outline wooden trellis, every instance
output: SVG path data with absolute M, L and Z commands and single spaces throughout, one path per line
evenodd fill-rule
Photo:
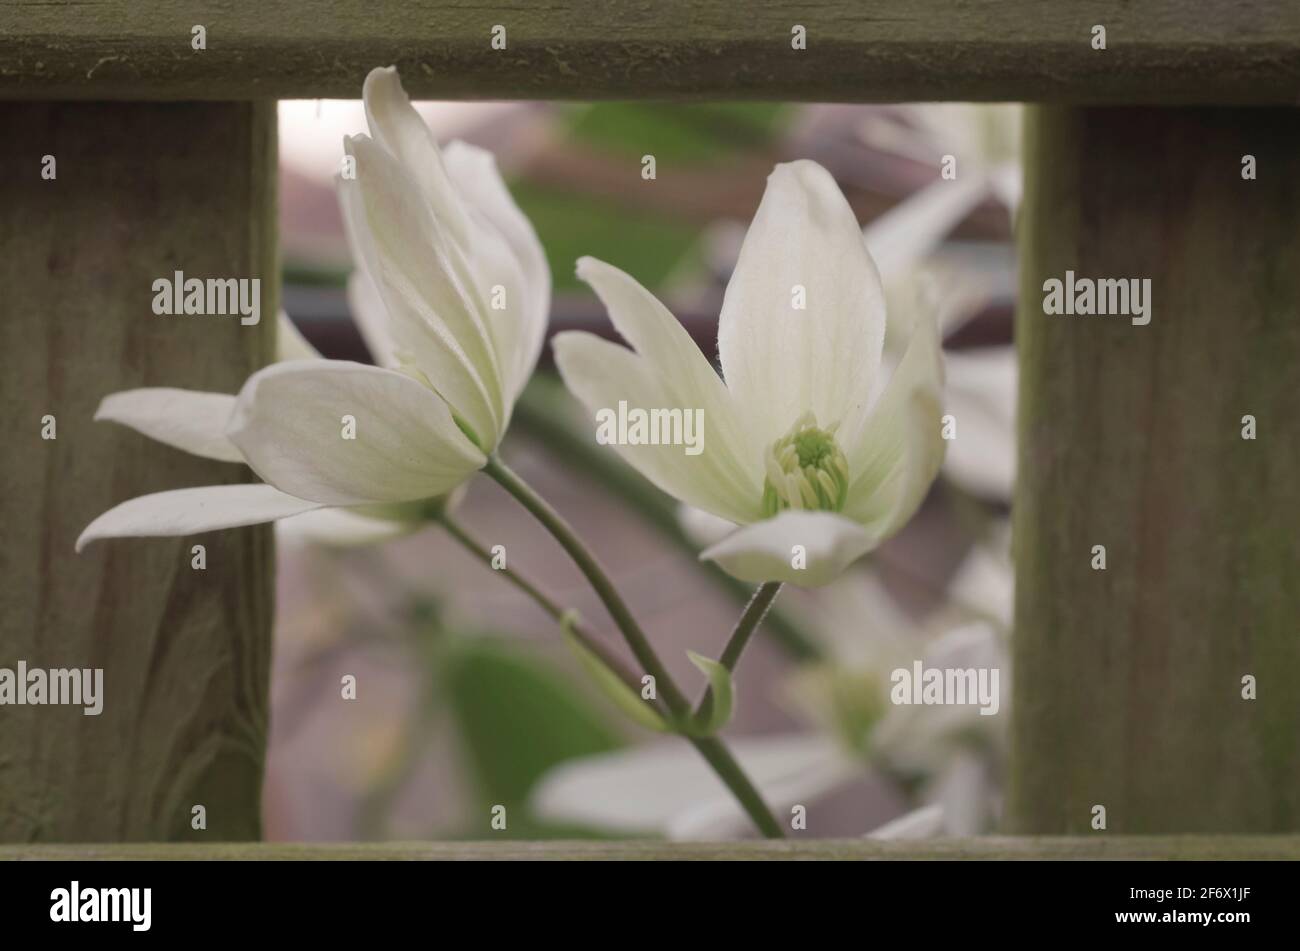
M 0 842 L 68 842 L 191 839 L 190 803 L 208 804 L 207 841 L 256 839 L 266 724 L 273 560 L 268 528 L 213 535 L 214 567 L 196 581 L 181 540 L 115 543 L 72 558 L 77 532 L 114 501 L 167 487 L 232 479 L 231 470 L 90 422 L 104 393 L 149 384 L 232 392 L 273 353 L 273 328 L 167 322 L 150 314 L 151 278 L 175 270 L 262 278 L 264 315 L 276 311 L 274 98 L 356 96 L 370 67 L 396 63 L 411 95 L 442 98 L 616 98 L 870 101 L 1013 100 L 1053 103 L 1030 110 L 1021 241 L 1021 454 L 1015 513 L 1018 602 L 1009 830 L 1021 835 L 1104 835 L 1113 845 L 1024 839 L 932 846 L 907 854 L 1009 854 L 1296 855 L 1294 838 L 1122 840 L 1116 834 L 1300 832 L 1300 272 L 1300 5 L 1262 0 L 954 3 L 926 0 L 800 4 L 719 0 L 555 0 L 540 7 L 381 0 L 310 4 L 101 1 L 66 5 L 15 0 L 0 7 L 0 346 L 4 461 L 0 473 L 0 664 L 103 665 L 115 704 L 98 718 L 74 708 L 0 709 Z M 1152 279 L 1152 323 L 1043 316 L 1042 283 L 1065 273 Z M 897 852 L 877 844 L 792 844 L 778 851 L 872 857 Z M 1091 805 L 1107 805 L 1109 832 L 1089 830 Z M 1093 545 L 1107 546 L 1107 570 L 1091 570 Z M 39 438 L 44 415 L 57 418 L 57 440 Z M 1240 698 L 1245 675 L 1258 678 L 1257 700 Z M 1242 416 L 1256 418 L 1257 439 L 1241 440 Z M 791 49 L 793 27 L 805 27 L 807 50 Z M 506 49 L 489 45 L 495 25 L 506 27 Z M 41 177 L 44 156 L 56 157 L 57 178 Z M 506 853 L 570 847 L 508 844 Z M 206 49 L 192 48 L 193 27 L 204 27 Z M 1244 156 L 1254 156 L 1256 177 L 1242 178 Z

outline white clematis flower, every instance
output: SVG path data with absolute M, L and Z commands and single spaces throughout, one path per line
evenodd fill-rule
M 637 409 L 703 409 L 706 434 L 703 453 L 688 456 L 679 445 L 621 445 L 624 458 L 658 486 L 681 501 L 741 527 L 702 554 L 742 580 L 818 586 L 833 580 L 847 565 L 899 530 L 918 508 L 941 464 L 944 446 L 940 428 L 942 375 L 938 334 L 932 321 L 920 321 L 887 387 L 879 379 L 885 322 L 884 292 L 855 217 L 831 175 L 814 162 L 777 165 L 747 236 L 721 308 L 718 341 L 723 380 L 663 304 L 628 275 L 591 257 L 580 260 L 577 272 L 603 300 L 615 326 L 634 351 L 579 331 L 559 334 L 554 344 L 557 363 L 569 389 L 593 414 L 624 402 Z M 791 306 L 801 288 L 807 309 Z
M 484 465 L 504 434 L 516 398 L 533 369 L 545 332 L 551 285 L 543 251 L 530 224 L 513 202 L 488 152 L 455 143 L 443 155 L 407 98 L 393 68 L 374 70 L 365 81 L 364 98 L 373 139 L 357 135 L 344 144 L 355 161 L 356 179 L 340 178 L 340 194 L 350 240 L 387 316 L 387 327 L 365 333 L 384 367 L 310 358 L 277 363 L 252 375 L 237 397 L 173 390 L 135 391 L 108 397 L 98 416 L 122 422 L 188 451 L 249 465 L 265 484 L 212 486 L 158 493 L 127 501 L 94 520 L 78 540 L 76 548 L 105 537 L 181 535 L 271 521 L 329 508 L 406 522 L 442 499 Z
M 151 386 L 112 394 L 102 400 L 93 419 L 119 423 L 166 444 L 198 456 L 224 462 L 243 463 L 243 455 L 225 432 L 236 405 L 236 395 Z M 412 506 L 391 506 L 383 508 L 323 508 L 285 517 L 276 524 L 280 540 L 335 546 L 351 546 L 383 542 L 410 532 L 423 525 L 435 507 L 431 502 Z M 386 317 L 376 299 L 353 298 L 352 313 L 373 355 L 387 351 L 373 344 L 386 338 Z M 278 316 L 276 362 L 322 358 L 282 310 Z M 445 511 L 455 506 L 458 491 L 441 501 Z M 369 282 L 359 272 L 353 278 Z

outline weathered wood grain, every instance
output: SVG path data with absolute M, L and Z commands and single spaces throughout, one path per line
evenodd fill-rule
M 1153 103 L 1300 102 L 1300 5 L 1280 0 L 1096 0 L 1085 5 L 1019 0 L 991 3 L 956 3 L 949 0 L 836 0 L 810 5 L 767 0 L 558 0 L 538 5 L 367 0 L 285 4 L 200 0 L 86 0 L 76 3 L 12 0 L 0 6 L 0 98 L 233 99 L 263 97 L 356 97 L 369 68 L 396 63 L 413 95 L 452 99 L 529 98 L 536 99 L 683 98 L 866 101 L 959 99 Z M 1091 49 L 1091 28 L 1098 23 L 1107 28 L 1107 50 Z M 797 24 L 807 28 L 807 50 L 791 49 L 791 28 Z M 207 29 L 207 50 L 191 49 L 191 26 Z M 491 49 L 491 29 L 506 27 L 507 49 Z
M 0 841 L 115 841 L 189 837 L 192 804 L 206 806 L 209 838 L 243 839 L 259 835 L 259 800 L 265 743 L 273 567 L 272 537 L 266 528 L 206 535 L 207 570 L 191 569 L 190 538 L 100 542 L 76 556 L 73 542 L 91 519 L 120 501 L 156 490 L 246 479 L 243 467 L 197 459 L 91 417 L 104 394 L 145 384 L 233 392 L 273 347 L 278 280 L 274 207 L 274 104 L 32 104 L 0 104 L 0 442 L 5 446 L 0 474 L 0 667 L 103 667 L 103 714 L 85 717 L 80 706 L 0 706 Z M 245 328 L 237 317 L 155 316 L 151 283 L 178 268 L 198 277 L 259 277 L 263 282 L 262 323 Z M 56 156 L 57 180 L 41 180 L 42 155 Z M 57 440 L 41 439 L 41 418 L 57 418 Z
M 1209 836 L 1127 837 L 1096 833 L 1085 837 L 1031 838 L 1000 837 L 895 841 L 861 839 L 716 842 L 608 841 L 329 843 L 189 843 L 105 845 L 0 845 L 0 861 L 19 859 L 54 860 L 82 859 L 99 860 L 578 860 L 1004 860 L 1073 859 L 1096 860 L 1300 860 L 1300 836 Z
M 1093 804 L 1105 805 L 1111 833 L 1296 832 L 1300 827 L 1300 427 L 1296 419 L 1300 367 L 1300 110 L 1108 109 L 1036 107 L 1028 119 L 1017 340 L 1021 355 L 1020 460 L 1014 525 L 1017 590 L 1010 831 L 1029 835 L 1087 832 Z M 1120 317 L 1043 315 L 1043 282 L 1069 269 L 1082 277 L 1151 278 L 1154 315 L 1146 327 Z M 1242 156 L 1256 157 L 1258 180 L 1242 180 Z M 1242 677 L 1257 677 L 1258 700 L 1242 699 Z M 1091 569 L 1093 545 L 1106 546 L 1106 571 Z M 1242 439 L 1243 415 L 1257 418 L 1257 440 Z

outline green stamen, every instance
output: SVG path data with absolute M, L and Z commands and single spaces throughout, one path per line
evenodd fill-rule
M 762 505 L 765 516 L 771 516 L 786 508 L 834 511 L 840 511 L 845 504 L 849 480 L 848 463 L 834 437 L 835 425 L 827 429 L 818 428 L 814 415 L 810 412 L 800 417 L 787 435 L 773 443 L 764 457 L 765 477 Z

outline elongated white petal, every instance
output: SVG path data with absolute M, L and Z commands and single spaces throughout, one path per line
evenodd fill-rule
M 475 224 L 473 212 L 481 214 L 486 224 L 502 238 L 523 280 L 524 300 L 511 301 L 507 284 L 514 272 L 502 262 L 492 266 L 501 276 L 495 279 L 490 275 L 479 277 L 488 287 L 499 282 L 507 293 L 504 311 L 491 311 L 489 323 L 497 341 L 508 409 L 531 375 L 543 344 L 550 310 L 551 276 L 544 250 L 531 223 L 513 199 L 490 152 L 459 141 L 448 143 L 444 156 L 446 172 L 471 210 L 471 227 Z M 472 252 L 479 257 L 497 245 L 485 238 L 477 239 L 471 232 Z M 480 232 L 489 229 L 480 225 Z
M 277 362 L 305 359 L 320 358 L 320 354 L 303 336 L 284 310 L 279 310 L 277 323 L 276 358 Z
M 718 342 L 723 372 L 728 387 L 737 400 L 748 431 L 760 435 L 764 446 L 784 435 L 802 414 L 811 410 L 822 427 L 841 423 L 866 407 L 879 366 L 885 323 L 885 301 L 880 279 L 853 213 L 830 173 L 814 162 L 800 161 L 776 166 L 743 246 L 722 305 Z M 802 295 L 805 310 L 794 306 Z
M 104 538 L 178 536 L 263 523 L 303 513 L 320 507 L 321 503 L 294 497 L 265 484 L 236 484 L 182 489 L 141 496 L 118 505 L 96 518 L 82 533 L 75 544 L 79 553 L 89 542 Z
M 387 368 L 396 368 L 398 361 L 396 355 L 400 347 L 393 337 L 385 305 L 373 281 L 363 267 L 357 267 L 349 276 L 347 287 L 347 299 L 352 316 L 375 365 Z
M 932 318 L 919 321 L 909 345 L 880 399 L 867 416 L 856 435 L 848 439 L 846 449 L 850 472 L 850 486 L 843 514 L 862 524 L 879 541 L 898 531 L 914 513 L 924 499 L 942 463 L 946 444 L 942 437 L 942 395 L 943 375 L 938 334 Z
M 226 425 L 234 409 L 235 399 L 234 395 L 161 387 L 130 390 L 111 394 L 103 399 L 93 419 L 112 421 L 129 427 L 153 439 L 198 456 L 229 462 L 243 462 L 243 455 L 225 434 Z
M 1012 161 L 997 165 L 990 172 L 991 187 L 994 193 L 1007 208 L 1013 227 L 1016 221 L 1022 193 L 1023 172 L 1018 162 Z
M 943 833 L 945 816 L 943 805 L 933 804 L 910 811 L 878 827 L 866 836 L 869 838 L 883 840 L 917 839 L 937 837 Z
M 465 206 L 451 184 L 447 169 L 431 131 L 411 103 L 402 86 L 396 67 L 375 68 L 368 74 L 363 86 L 363 99 L 369 128 L 374 139 L 410 172 L 423 197 L 454 242 L 464 248 L 469 242 L 469 225 Z
M 376 544 L 406 535 L 420 527 L 420 522 L 376 518 L 345 508 L 321 508 L 284 519 L 277 524 L 277 538 L 291 544 L 313 544 L 339 548 Z
M 479 446 L 490 452 L 504 434 L 515 400 L 531 374 L 542 344 L 549 309 L 550 277 L 543 250 L 532 228 L 511 198 L 490 154 L 462 143 L 452 143 L 444 158 L 430 131 L 405 95 L 394 67 L 372 70 L 365 83 L 364 99 L 373 141 L 361 135 L 344 143 L 357 164 L 355 181 L 340 180 L 340 195 L 353 251 L 382 295 L 401 363 L 410 363 L 422 371 L 472 430 Z
M 756 482 L 739 482 L 738 468 L 727 452 L 718 421 L 692 393 L 672 389 L 672 383 L 648 365 L 648 361 L 619 345 L 579 331 L 558 334 L 553 342 L 556 363 L 569 390 L 591 413 L 593 432 L 599 440 L 603 424 L 619 454 L 659 488 L 682 501 L 734 522 L 747 522 L 760 515 L 760 491 Z M 701 417 L 694 411 L 703 410 L 703 425 L 692 430 L 703 450 L 692 456 L 684 444 L 629 444 L 633 433 L 630 425 L 625 440 L 616 432 L 621 414 L 620 403 L 625 404 L 626 419 L 631 423 L 633 409 L 648 414 L 651 409 L 679 409 L 682 440 L 686 441 L 688 413 L 693 425 Z
M 1013 489 L 1016 461 L 1015 425 L 1018 373 L 1015 347 L 1007 346 L 950 352 L 945 355 L 947 411 L 955 417 L 956 438 L 950 441 L 944 465 L 945 473 L 968 490 L 984 498 L 1009 500 Z
M 717 543 L 736 530 L 736 524 L 693 506 L 683 504 L 678 506 L 677 521 L 682 530 L 695 545 L 704 548 Z
M 805 587 L 817 587 L 831 582 L 850 564 L 874 547 L 875 539 L 857 523 L 830 512 L 802 510 L 786 510 L 773 517 L 744 526 L 700 555 L 700 559 L 714 561 L 735 578 L 752 583 L 782 581 Z
M 530 800 L 534 810 L 543 818 L 623 833 L 660 833 L 676 839 L 715 839 L 746 832 L 750 822 L 722 783 L 694 751 L 682 743 L 656 744 L 565 763 L 543 777 Z M 731 744 L 732 752 L 773 809 L 786 810 L 793 802 L 810 802 L 856 775 L 859 767 L 831 741 L 821 736 L 798 734 L 737 739 Z
M 937 799 L 943 810 L 943 827 L 940 834 L 963 837 L 985 834 L 995 825 L 999 808 L 1000 793 L 997 772 L 991 757 L 970 749 L 957 749 L 948 759 L 930 785 L 926 795 Z
M 943 239 L 987 197 L 990 191 L 989 179 L 983 171 L 975 169 L 954 180 L 940 179 L 905 199 L 872 221 L 863 231 L 867 246 L 886 284 L 915 267 L 941 243 Z
M 242 389 L 227 433 L 253 468 L 265 481 L 297 496 L 335 505 L 409 501 L 440 495 L 452 489 L 485 463 L 485 457 L 457 427 L 445 402 L 431 390 L 400 372 L 348 362 L 323 360 L 277 364 L 255 373 Z M 347 417 L 354 421 L 355 438 L 345 438 Z
M 483 447 L 494 448 L 503 428 L 503 396 L 495 346 L 487 326 L 487 304 L 490 288 L 480 286 L 462 251 L 422 195 L 407 169 L 366 136 L 354 136 L 345 141 L 345 150 L 356 160 L 356 178 L 339 180 L 340 204 L 351 245 L 379 291 L 389 316 L 392 335 L 404 352 L 403 360 L 418 368 L 473 429 Z
M 731 393 L 680 322 L 652 293 L 623 271 L 589 256 L 578 260 L 577 276 L 591 286 L 606 308 L 612 323 L 657 377 L 670 401 L 669 406 L 690 406 L 704 409 L 711 439 L 706 452 L 719 475 L 732 483 L 735 491 L 761 490 L 761 442 L 746 437 Z
M 947 595 L 967 613 L 981 616 L 993 622 L 1005 631 L 1010 629 L 1013 617 L 1015 597 L 1015 578 L 1011 559 L 1010 526 L 1009 521 L 1000 522 L 985 536 L 985 540 L 971 549 L 951 579 Z
M 739 750 L 733 748 L 746 771 L 751 775 L 768 805 L 779 815 L 789 815 L 792 804 L 808 804 L 846 784 L 861 772 L 861 766 L 830 738 L 805 736 L 754 737 Z M 744 814 L 732 794 L 725 797 L 715 796 L 698 803 L 673 818 L 666 830 L 668 837 L 675 840 L 706 840 L 728 834 L 741 834 L 752 831 L 752 821 Z

